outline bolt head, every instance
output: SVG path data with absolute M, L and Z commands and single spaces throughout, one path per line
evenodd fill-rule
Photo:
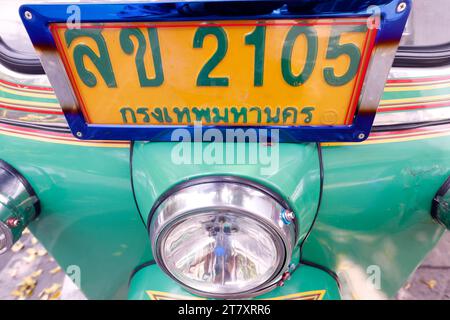
M 406 10 L 407 6 L 406 2 L 401 2 L 397 7 L 397 12 L 400 13 Z
M 360 133 L 358 136 L 358 139 L 361 140 L 362 140 L 366 137 L 364 133 Z
M 81 138 L 82 137 L 82 133 L 81 132 L 77 132 L 76 135 L 77 137 Z
M 15 228 L 19 226 L 20 224 L 20 219 L 16 218 L 8 218 L 6 221 L 6 225 L 11 228 Z
M 289 221 L 293 221 L 295 219 L 295 215 L 293 211 L 286 211 L 286 217 Z
M 31 20 L 33 16 L 32 16 L 31 12 L 27 11 L 24 12 L 24 16 L 27 20 Z
M 288 224 L 292 223 L 295 219 L 295 215 L 293 211 L 283 209 L 280 215 L 281 220 L 286 224 Z
M 282 276 L 281 280 L 284 282 L 290 279 L 290 275 L 291 276 L 289 272 L 285 272 Z

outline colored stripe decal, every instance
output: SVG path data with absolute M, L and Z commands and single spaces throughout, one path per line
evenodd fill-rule
M 366 141 L 359 143 L 323 143 L 322 145 L 326 147 L 337 146 L 360 146 L 374 144 L 387 143 L 404 142 L 436 138 L 441 137 L 450 136 L 450 124 L 445 124 L 447 125 L 432 126 L 424 128 L 397 131 L 393 132 L 377 132 L 371 133 L 369 137 Z
M 450 96 L 449 93 L 450 90 L 441 88 L 440 89 L 424 90 L 426 91 L 420 90 L 414 90 L 394 92 L 387 92 L 385 91 L 382 97 L 383 100 L 397 100 L 408 99 L 420 97 Z
M 8 80 L 0 79 L 0 84 L 6 85 L 12 87 L 25 90 L 40 91 L 46 91 L 53 92 L 53 91 L 52 87 L 37 86 L 27 85 L 23 85 L 7 81 Z
M 22 111 L 22 112 L 46 114 L 53 115 L 63 115 L 63 112 L 61 111 L 51 110 L 41 109 L 22 107 L 20 106 L 8 105 L 0 103 L 0 108 L 7 109 L 7 110 Z
M 442 108 L 447 111 L 450 107 L 450 76 L 436 77 L 410 79 L 396 79 L 388 80 L 382 100 L 377 113 L 402 112 Z M 16 84 L 0 79 L 0 114 L 7 114 L 8 110 L 18 112 L 23 112 L 25 117 L 30 114 L 49 115 L 56 116 L 62 124 L 66 123 L 62 111 L 51 87 L 41 87 Z M 41 130 L 30 130 L 19 125 L 11 126 L 0 125 L 0 134 L 12 135 L 42 141 L 91 146 L 128 146 L 127 142 L 107 141 L 81 141 L 75 138 L 70 134 L 64 134 Z M 363 142 L 362 145 L 367 144 L 391 142 L 399 142 L 432 138 L 450 135 L 450 127 L 439 126 L 439 130 L 433 130 L 435 126 L 424 130 L 390 132 L 389 134 L 372 133 L 367 141 Z M 336 145 L 360 145 L 349 143 L 326 143 L 325 146 Z
M 129 142 L 125 141 L 83 141 L 75 139 L 72 134 L 58 133 L 56 132 L 48 133 L 48 131 L 32 129 L 28 128 L 20 127 L 4 124 L 0 124 L 0 135 L 5 135 L 34 140 L 46 142 L 50 142 L 67 144 L 76 145 L 98 147 L 110 147 L 125 148 L 129 148 Z
M 34 95 L 26 96 L 20 95 L 13 93 L 8 92 L 4 90 L 0 90 L 0 98 L 4 97 L 5 98 L 13 100 L 20 100 L 34 102 L 45 103 L 49 103 L 58 104 L 58 99 L 57 101 L 56 97 L 50 98 L 44 98 Z

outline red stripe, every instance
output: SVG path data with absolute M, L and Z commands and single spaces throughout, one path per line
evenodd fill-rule
M 10 82 L 2 79 L 0 79 L 0 82 L 16 88 L 22 89 L 26 89 L 40 91 L 45 91 L 52 92 L 53 90 L 53 88 L 49 87 L 43 87 L 35 86 L 23 85 L 15 83 Z
M 435 108 L 444 107 L 450 107 L 450 102 L 446 101 L 448 102 L 441 103 L 443 102 L 425 104 L 419 105 L 411 105 L 399 107 L 380 107 L 378 111 L 378 112 L 383 113 L 383 112 L 400 111 L 412 110 L 425 109 Z
M 107 144 L 115 144 L 119 145 L 127 143 L 127 141 L 91 141 L 87 140 L 85 141 L 81 141 L 73 137 L 73 135 L 64 133 L 49 132 L 44 130 L 38 130 L 4 124 L 0 124 L 0 129 L 9 132 L 17 134 L 21 134 L 38 137 L 61 141 L 70 141 L 83 143 L 100 144 L 98 143 Z
M 375 41 L 377 32 L 372 33 L 373 29 L 370 29 L 366 35 L 363 51 L 365 61 L 360 61 L 360 64 L 358 68 L 358 75 L 356 80 L 355 87 L 358 85 L 355 92 L 355 88 L 352 93 L 350 103 L 352 103 L 355 95 L 356 91 L 358 97 L 350 108 L 348 108 L 345 120 L 346 124 L 350 124 L 350 122 L 354 117 L 358 104 L 362 89 L 365 79 L 371 55 L 373 51 L 375 45 Z M 369 40 L 370 41 L 368 51 L 366 51 L 369 37 L 371 35 L 373 36 Z M 360 71 L 362 67 L 362 72 Z
M 63 115 L 63 112 L 61 111 L 54 111 L 37 109 L 33 108 L 21 107 L 8 106 L 0 103 L 0 108 L 17 111 L 28 112 L 43 114 L 62 115 Z
M 379 140 L 396 139 L 407 138 L 424 136 L 428 135 L 423 133 L 418 133 L 416 134 L 404 135 L 400 134 L 394 135 L 388 137 L 384 136 L 376 136 L 372 137 L 372 134 L 369 138 L 369 140 L 375 141 Z M 428 134 L 435 134 L 446 132 L 450 131 L 448 130 L 441 130 L 439 131 L 430 131 Z
M 430 127 L 420 128 L 406 130 L 387 132 L 379 132 L 371 133 L 370 137 L 382 137 L 396 135 L 397 137 L 402 136 L 409 133 L 416 133 L 420 134 L 429 133 L 437 133 L 449 131 L 450 127 L 450 125 L 443 125 L 441 126 L 434 126 Z M 434 129 L 429 129 L 432 128 Z
M 390 79 L 386 82 L 389 83 L 411 83 L 428 82 L 446 80 L 450 80 L 450 76 L 446 75 L 447 76 L 435 77 L 428 77 L 420 78 L 400 79 Z
M 12 130 L 27 132 L 28 133 L 41 134 L 41 135 L 49 131 L 44 130 L 40 130 L 36 129 L 28 128 L 17 126 L 6 124 L 0 124 L 0 127 L 4 127 L 8 128 Z M 75 139 L 71 134 L 67 133 L 65 133 L 51 132 L 51 136 L 56 136 L 64 138 L 71 138 Z

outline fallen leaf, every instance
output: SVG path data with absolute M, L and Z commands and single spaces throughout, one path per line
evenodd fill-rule
M 61 272 L 62 268 L 61 270 L 61 267 L 57 266 L 59 267 L 56 267 L 48 272 L 50 272 L 50 274 L 55 274 Z
M 24 248 L 24 244 L 20 241 L 18 241 L 11 247 L 11 251 L 15 253 L 16 253 L 23 249 Z
M 61 294 L 61 285 L 57 283 L 53 283 L 52 286 L 49 287 L 44 289 L 40 292 L 39 296 L 41 300 L 55 300 L 59 298 Z
M 37 250 L 34 248 L 29 248 L 26 250 L 27 254 L 31 255 L 35 255 L 37 254 Z
M 25 262 L 30 263 L 34 261 L 38 255 L 38 251 L 34 248 L 30 248 L 26 250 L 26 254 L 27 252 L 28 256 L 23 257 L 22 260 L 27 261 Z
M 425 281 L 425 283 L 430 289 L 434 289 L 437 284 L 437 281 L 433 279 L 432 279 L 428 281 Z
M 61 290 L 58 290 L 58 291 L 54 293 L 54 294 L 50 296 L 49 300 L 56 300 L 60 298 L 61 296 Z
M 9 272 L 10 277 L 15 278 L 17 274 L 18 270 L 17 272 L 17 269 L 10 269 Z
M 47 251 L 44 249 L 40 249 L 42 250 L 38 250 L 37 253 L 38 256 L 43 256 L 47 254 Z
M 42 270 L 37 270 L 39 271 L 34 272 L 30 275 L 22 279 L 21 283 L 18 286 L 15 290 L 11 292 L 11 295 L 16 298 L 20 300 L 23 300 L 31 296 L 32 296 L 37 284 L 37 278 L 42 272 Z
M 31 277 L 36 278 L 38 277 L 42 274 L 43 270 L 41 269 L 39 269 L 31 274 Z
M 38 242 L 38 241 L 34 236 L 31 240 L 32 245 L 36 245 Z

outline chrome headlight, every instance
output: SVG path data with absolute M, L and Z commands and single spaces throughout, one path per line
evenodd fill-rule
M 225 298 L 252 297 L 268 290 L 277 283 L 289 264 L 295 240 L 295 224 L 292 220 L 292 216 L 286 216 L 287 208 L 272 195 L 260 188 L 239 182 L 205 182 L 179 189 L 163 200 L 154 212 L 150 227 L 151 242 L 156 262 L 170 276 L 190 291 L 208 297 Z

